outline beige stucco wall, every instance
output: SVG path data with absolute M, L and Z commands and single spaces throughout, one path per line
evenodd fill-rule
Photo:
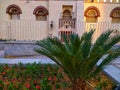
M 86 9 L 91 6 L 94 6 L 98 8 L 100 12 L 100 17 L 98 18 L 98 22 L 102 22 L 100 21 L 107 22 L 111 22 L 111 19 L 110 14 L 113 9 L 117 7 L 120 7 L 120 6 L 119 2 L 118 4 L 110 3 L 84 3 L 84 13 Z M 85 16 L 84 19 L 86 20 Z
M 43 6 L 47 8 L 47 2 L 45 1 L 31 1 L 28 3 L 25 2 L 27 1 L 13 0 L 2 0 L 1 3 L 1 10 L 0 8 L 1 15 L 1 19 L 6 20 L 10 19 L 9 18 L 9 16 L 10 15 L 6 14 L 6 10 L 9 5 L 14 4 L 20 7 L 22 11 L 22 15 L 21 13 L 20 18 L 22 20 L 35 20 L 35 16 L 33 14 L 34 9 L 38 6 Z
M 94 6 L 97 7 L 100 12 L 100 17 L 98 17 L 98 20 L 96 24 L 92 23 L 94 24 L 90 23 L 87 23 L 86 25 L 86 29 L 85 27 L 86 31 L 89 31 L 91 27 L 92 28 L 96 30 L 94 34 L 94 42 L 98 36 L 103 32 L 109 29 L 116 30 L 120 30 L 120 24 L 118 23 L 111 23 L 111 19 L 110 14 L 113 9 L 117 7 L 120 7 L 120 6 L 119 2 L 118 4 L 116 3 L 109 3 L 111 2 L 107 3 L 102 3 L 104 2 L 98 3 L 99 2 L 95 3 L 84 3 L 84 13 L 85 11 L 88 7 Z M 84 17 L 85 22 L 86 21 L 86 17 Z
M 79 29 L 79 24 L 77 23 L 84 20 L 83 16 L 84 18 L 83 14 L 80 13 L 83 13 L 83 7 L 84 9 L 83 2 L 84 1 L 70 1 L 72 0 L 68 1 L 64 1 L 60 0 L 62 1 L 49 1 L 49 24 L 52 20 L 54 24 L 52 25 L 54 25 L 52 29 L 50 29 L 49 33 L 52 34 L 54 35 L 52 36 L 58 36 L 58 31 L 60 30 L 59 27 L 59 19 L 61 18 L 62 6 L 65 5 L 72 5 L 73 7 L 73 11 L 71 12 L 75 12 L 76 24 L 77 24 L 76 27 L 76 32 L 78 27 Z
M 44 1 L 38 2 L 40 1 L 31 1 L 28 3 L 25 2 L 27 1 L 13 0 L 2 0 L 1 2 L 0 0 L 1 5 L 0 6 L 1 6 L 0 11 L 0 22 L 3 22 L 1 26 L 3 28 L 0 31 L 0 36 L 3 38 L 8 39 L 25 40 L 37 40 L 42 39 L 46 37 L 47 37 L 48 33 L 48 21 L 36 21 L 35 15 L 33 15 L 33 13 L 34 9 L 38 6 L 43 6 L 47 8 L 48 8 L 48 7 L 47 3 L 49 2 Z M 9 14 L 6 13 L 6 10 L 9 5 L 12 5 L 10 4 L 14 4 L 20 7 L 22 11 L 22 14 L 20 14 L 20 20 L 9 20 Z M 47 17 L 48 19 L 48 16 Z
M 48 35 L 57 36 L 58 36 L 58 31 L 60 31 L 59 26 L 59 19 L 61 18 L 62 6 L 65 5 L 69 5 L 73 6 L 73 11 L 71 12 L 75 12 L 76 24 L 75 32 L 79 34 L 80 36 L 84 33 L 85 29 L 85 22 L 84 22 L 86 18 L 84 17 L 84 13 L 86 9 L 90 6 L 94 6 L 98 8 L 100 12 L 100 17 L 98 18 L 98 22 L 107 22 L 111 22 L 110 13 L 115 7 L 120 7 L 120 4 L 102 3 L 85 3 L 81 0 L 45 0 L 39 0 L 33 1 L 35 0 L 30 0 L 27 4 L 25 0 L 1 0 L 0 3 L 0 38 L 14 39 L 21 40 L 35 40 L 42 39 L 48 36 Z M 9 20 L 9 16 L 6 12 L 6 8 L 11 4 L 15 4 L 19 6 L 21 8 L 22 12 L 22 13 L 20 16 L 20 20 L 14 21 Z M 49 14 L 47 17 L 47 21 L 36 21 L 35 17 L 33 14 L 34 9 L 38 6 L 43 6 L 47 8 L 49 12 Z M 50 24 L 52 20 L 53 22 L 53 28 L 50 28 Z M 101 31 L 96 31 L 99 32 L 103 32 Z M 105 25 L 103 28 L 106 27 Z M 98 34 L 95 35 L 98 36 Z M 90 26 L 89 24 L 88 27 Z M 105 23 L 101 23 L 103 24 Z
M 27 2 L 23 0 L 20 1 L 16 0 L 4 0 L 3 2 L 3 0 L 0 2 L 1 4 L 0 15 L 0 19 L 4 21 L 11 21 L 9 20 L 9 16 L 6 12 L 6 9 L 9 5 L 14 4 L 18 5 L 21 9 L 22 10 L 22 14 L 20 16 L 20 21 L 22 22 L 26 20 L 30 20 L 30 22 L 35 21 L 35 16 L 33 14 L 34 9 L 38 6 L 43 6 L 47 8 L 49 12 L 49 15 L 46 17 L 48 18 L 46 22 L 47 23 L 42 24 L 42 26 L 40 25 L 38 25 L 42 27 L 39 27 L 41 31 L 42 34 L 43 32 L 43 36 L 47 36 L 52 34 L 52 36 L 58 36 L 58 31 L 60 30 L 59 27 L 59 19 L 61 18 L 62 6 L 65 5 L 72 5 L 73 7 L 73 11 L 71 12 L 76 12 L 77 10 L 77 13 L 75 13 L 76 19 L 76 23 L 77 23 L 84 20 L 83 16 L 84 15 L 80 13 L 83 13 L 84 6 L 83 5 L 83 1 L 78 1 L 80 0 L 76 1 L 75 0 L 63 1 L 64 0 L 56 1 L 52 0 L 46 1 L 32 1 L 30 0 L 29 3 L 25 3 Z M 9 32 L 4 34 L 4 35 L 7 39 L 8 37 L 10 38 L 11 36 L 13 40 L 15 36 L 16 39 L 18 39 L 18 36 L 14 35 L 13 31 L 16 32 L 18 32 L 16 29 L 18 28 L 14 27 L 13 26 L 13 22 L 11 27 L 8 23 L 7 25 L 8 31 L 5 32 Z M 51 21 L 53 21 L 53 27 L 51 30 L 50 25 Z M 78 27 L 79 29 L 79 24 L 76 24 L 76 32 Z M 16 21 L 17 22 L 16 24 L 19 28 L 20 26 L 18 23 L 20 22 Z M 6 35 L 11 32 L 12 33 L 11 35 L 13 36 Z M 25 27 L 22 23 L 23 28 L 26 28 L 27 26 Z M 38 32 L 36 29 L 34 32 Z M 47 27 L 47 28 L 45 27 L 46 25 Z M 20 33 L 22 32 L 19 31 L 19 32 Z M 44 32 L 45 30 L 46 32 L 46 33 Z M 30 39 L 30 37 L 27 38 Z M 21 30 L 23 29 L 19 29 Z M 21 38 L 23 38 L 22 36 Z M 36 37 L 37 39 L 37 36 Z

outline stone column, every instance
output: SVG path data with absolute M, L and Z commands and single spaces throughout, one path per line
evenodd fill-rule
M 84 1 L 82 0 L 77 0 L 76 3 L 76 31 L 79 35 L 80 36 L 85 32 L 84 27 Z
M 49 25 L 48 23 L 49 27 L 48 25 L 49 29 L 49 35 L 54 36 L 58 36 L 59 25 L 59 21 L 61 9 L 61 6 L 60 1 L 49 0 L 49 20 L 48 21 Z

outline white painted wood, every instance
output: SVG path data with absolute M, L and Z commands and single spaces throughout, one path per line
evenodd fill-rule
M 8 21 L 6 25 L 8 27 L 10 27 L 6 29 L 7 37 L 7 39 L 11 39 L 14 40 L 12 39 L 19 40 L 39 40 L 44 38 L 48 36 L 47 33 L 48 29 L 47 31 L 47 22 L 45 21 L 38 21 L 40 22 L 36 21 L 27 20 L 23 21 L 22 20 L 20 21 Z

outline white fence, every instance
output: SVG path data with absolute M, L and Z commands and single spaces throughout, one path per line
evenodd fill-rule
M 6 32 L 5 22 L 1 21 L 0 22 L 0 39 L 5 39 L 6 37 L 5 36 L 7 35 L 5 34 Z
M 104 22 L 100 22 L 96 23 L 85 23 L 85 31 L 88 31 L 92 29 L 95 29 L 94 38 L 94 42 L 96 40 L 99 35 L 103 32 L 107 30 L 114 30 L 114 34 L 115 33 L 120 33 L 120 27 L 120 23 L 116 23 Z M 119 31 L 119 32 L 118 32 L 118 31 Z
M 1 31 L 0 29 L 1 33 L 0 31 L 1 34 L 0 35 L 3 34 L 1 35 L 5 37 L 2 37 L 6 39 L 10 39 L 14 40 L 12 39 L 19 40 L 38 40 L 42 39 L 48 35 L 48 32 L 47 21 L 43 21 L 39 22 L 40 21 L 32 21 L 26 20 L 28 21 L 10 21 L 4 22 L 0 25 Z
M 23 40 L 38 40 L 43 39 L 43 38 L 48 36 L 50 34 L 48 34 L 49 32 L 48 25 L 47 21 L 40 21 L 42 22 L 36 21 L 32 21 L 28 20 L 26 21 L 1 21 L 0 24 L 0 38 L 7 39 Z M 120 22 L 119 24 L 115 23 L 106 22 L 90 23 L 80 22 L 81 25 L 79 26 L 83 26 L 83 25 L 85 26 L 85 30 L 83 31 L 89 31 L 91 29 L 96 29 L 94 36 L 94 39 L 95 41 L 97 37 L 103 32 L 109 29 L 116 30 L 120 30 Z M 80 33 L 80 32 L 81 31 L 77 32 Z

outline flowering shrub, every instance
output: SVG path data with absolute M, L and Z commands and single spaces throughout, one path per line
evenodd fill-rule
M 1 65 L 0 68 L 0 90 L 71 90 L 71 85 L 70 81 L 68 77 L 61 68 L 60 68 L 56 65 L 52 65 L 46 64 L 44 65 L 40 64 L 36 64 L 36 63 L 24 65 L 20 63 L 19 65 Z M 100 78 L 95 78 L 101 83 L 97 83 L 98 86 L 94 88 L 97 88 L 95 89 L 106 87 L 108 83 L 108 82 L 111 83 L 108 80 L 104 81 Z M 90 81 L 92 85 L 94 79 Z M 108 85 L 109 86 L 112 84 Z M 90 90 L 89 88 L 88 90 Z M 108 90 L 107 88 L 106 90 Z
M 40 90 L 40 85 L 36 85 L 36 89 L 39 90 Z
M 62 75 L 62 71 L 63 72 L 57 65 L 50 65 L 46 64 L 44 65 L 40 64 L 36 64 L 36 63 L 24 65 L 20 63 L 19 65 L 1 65 L 0 68 L 0 90 L 55 90 L 60 89 L 58 90 L 64 89 L 69 86 L 70 86 L 69 82 L 66 86 L 67 87 L 63 87 L 62 83 L 66 82 Z
M 4 86 L 4 84 L 2 80 L 0 80 L 0 90 L 3 90 Z
M 25 85 L 27 89 L 31 89 L 29 88 L 31 87 L 29 83 L 28 83 Z

